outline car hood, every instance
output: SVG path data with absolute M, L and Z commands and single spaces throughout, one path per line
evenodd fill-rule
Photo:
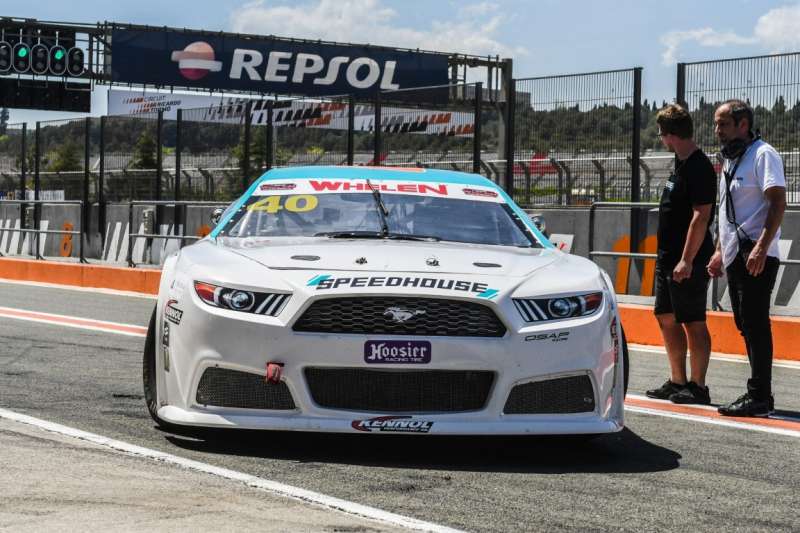
M 244 239 L 237 243 L 225 242 L 224 249 L 257 262 L 270 269 L 287 270 L 305 270 L 391 272 L 405 272 L 488 275 L 522 277 L 551 264 L 559 258 L 562 252 L 549 249 L 481 245 L 464 243 L 341 239 L 303 239 L 262 241 L 249 243 Z

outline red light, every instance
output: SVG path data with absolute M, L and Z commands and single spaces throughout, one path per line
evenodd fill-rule
M 215 294 L 218 287 L 204 282 L 195 281 L 194 285 L 197 295 L 206 303 L 214 306 L 218 306 L 215 299 Z

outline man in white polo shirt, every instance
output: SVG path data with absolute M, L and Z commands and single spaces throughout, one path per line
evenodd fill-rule
M 785 208 L 785 178 L 782 160 L 774 148 L 752 133 L 753 111 L 747 103 L 740 100 L 728 100 L 718 107 L 714 115 L 715 132 L 723 146 L 721 151 L 725 160 L 719 189 L 719 237 L 716 250 L 707 267 L 710 276 L 721 276 L 723 266 L 728 277 L 729 291 L 736 325 L 744 338 L 751 368 L 751 377 L 747 383 L 747 392 L 732 403 L 719 408 L 720 414 L 728 416 L 767 416 L 774 410 L 774 400 L 771 393 L 771 381 L 773 350 L 769 313 L 770 303 L 779 265 L 779 248 L 780 228 Z

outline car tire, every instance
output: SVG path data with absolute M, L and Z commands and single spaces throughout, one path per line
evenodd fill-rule
M 157 339 L 156 328 L 156 308 L 154 308 L 150 320 L 146 338 L 143 356 L 143 387 L 144 397 L 147 409 L 150 416 L 157 425 L 165 429 L 171 429 L 172 425 L 159 418 L 157 414 L 158 408 L 157 397 L 156 346 Z

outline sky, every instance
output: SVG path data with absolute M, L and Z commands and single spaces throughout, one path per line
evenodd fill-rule
M 90 23 L 105 21 L 214 30 L 414 48 L 513 58 L 514 78 L 519 78 L 643 67 L 643 97 L 659 102 L 674 99 L 676 63 L 757 55 L 800 50 L 800 1 L 744 0 L 604 0 L 266 0 L 248 1 L 214 0 L 118 0 L 115 4 L 102 0 L 76 0 L 72 2 L 40 0 L 31 4 L 4 2 L 1 15 L 51 21 Z M 78 114 L 12 110 L 9 123 L 83 116 Z M 105 114 L 104 92 L 95 90 L 91 109 L 94 115 Z

